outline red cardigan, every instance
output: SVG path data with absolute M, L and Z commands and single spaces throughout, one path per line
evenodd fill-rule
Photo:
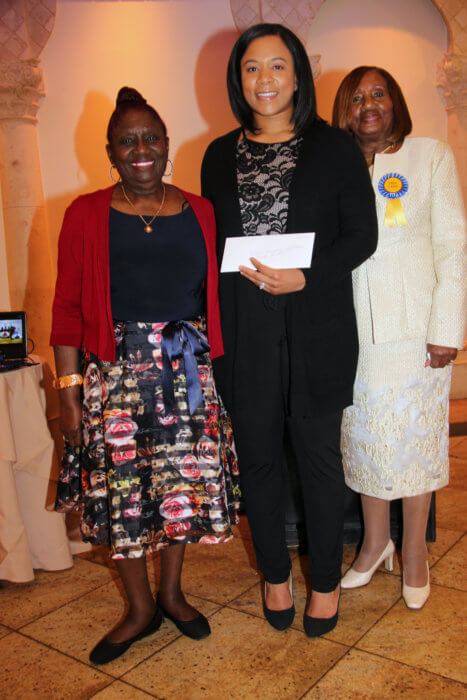
M 78 197 L 66 210 L 59 240 L 58 273 L 53 308 L 52 329 L 50 344 L 77 347 L 94 353 L 102 360 L 115 362 L 115 345 L 110 297 L 109 240 L 109 207 L 114 186 Z M 202 230 L 206 246 L 208 268 L 206 286 L 207 310 L 207 331 L 213 359 L 223 354 L 218 297 L 218 280 L 216 250 L 216 228 L 213 207 L 209 201 L 202 197 L 180 190 L 194 211 Z

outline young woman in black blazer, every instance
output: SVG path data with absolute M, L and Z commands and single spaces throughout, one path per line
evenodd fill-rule
M 215 363 L 216 383 L 231 414 L 238 453 L 242 488 L 258 563 L 265 579 L 264 614 L 276 630 L 289 628 L 294 616 L 290 562 L 285 539 L 285 478 L 282 455 L 284 429 L 288 430 L 298 462 L 305 506 L 312 593 L 303 621 L 308 636 L 318 636 L 334 628 L 337 618 L 342 553 L 344 482 L 339 444 L 342 410 L 351 403 L 358 349 L 350 272 L 374 252 L 377 241 L 377 226 L 373 192 L 364 157 L 349 135 L 326 125 L 317 115 L 312 73 L 306 51 L 296 36 L 282 25 L 262 24 L 251 27 L 237 40 L 228 65 L 228 88 L 232 110 L 242 126 L 209 144 L 202 165 L 202 193 L 214 204 L 218 233 L 218 254 L 221 261 L 226 237 L 273 233 L 317 232 L 312 264 L 310 268 L 274 270 L 254 260 L 255 269 L 240 268 L 240 272 L 220 275 L 220 302 L 225 355 Z

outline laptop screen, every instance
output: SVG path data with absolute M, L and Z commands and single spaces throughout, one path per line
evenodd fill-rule
M 22 311 L 18 312 L 0 312 L 0 359 L 23 359 L 27 357 L 27 341 L 26 318 L 26 313 Z

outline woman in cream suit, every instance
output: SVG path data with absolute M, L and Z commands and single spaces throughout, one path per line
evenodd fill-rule
M 342 580 L 342 588 L 353 588 L 367 584 L 383 560 L 391 571 L 395 547 L 390 537 L 389 506 L 392 499 L 403 498 L 403 597 L 408 607 L 418 609 L 426 602 L 430 591 L 425 534 L 432 491 L 447 485 L 449 478 L 448 443 L 448 402 L 452 361 L 463 344 L 465 303 L 465 223 L 461 195 L 453 155 L 448 145 L 429 138 L 406 138 L 413 127 L 402 92 L 392 76 L 380 68 L 364 66 L 354 69 L 341 83 L 334 103 L 333 124 L 351 132 L 366 157 L 376 195 L 380 239 L 375 253 L 353 273 L 353 279 L 360 348 L 353 406 L 344 411 L 342 443 L 346 484 L 361 494 L 366 533 L 359 556 Z

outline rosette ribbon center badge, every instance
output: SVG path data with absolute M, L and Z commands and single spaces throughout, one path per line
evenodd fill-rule
M 380 178 L 378 185 L 378 190 L 381 195 L 387 199 L 384 225 L 392 227 L 395 223 L 399 226 L 406 226 L 407 222 L 402 204 L 401 199 L 408 191 L 408 183 L 406 178 L 402 175 L 398 173 L 388 173 Z

